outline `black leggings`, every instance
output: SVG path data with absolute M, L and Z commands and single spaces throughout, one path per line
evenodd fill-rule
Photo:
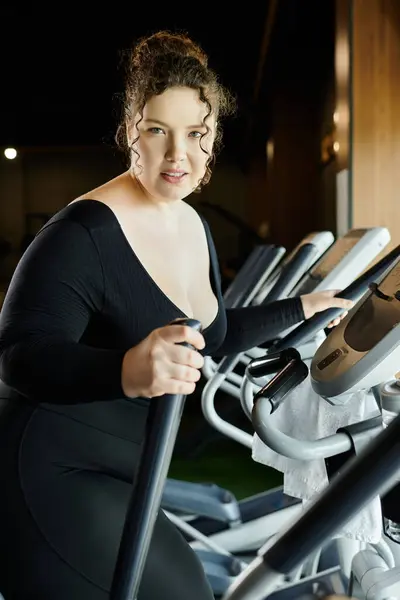
M 132 467 L 132 455 L 138 457 L 139 446 L 103 433 L 46 411 L 37 411 L 28 419 L 17 418 L 0 429 L 0 451 L 2 455 L 0 474 L 0 590 L 6 600 L 108 600 L 110 587 L 131 487 L 129 481 L 124 479 L 123 472 Z M 161 512 L 158 516 L 140 589 L 138 600 L 211 600 L 213 595 L 199 560 L 176 527 Z

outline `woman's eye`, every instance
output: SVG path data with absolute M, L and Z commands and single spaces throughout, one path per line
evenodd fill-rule
M 152 133 L 159 134 L 159 133 L 163 133 L 163 130 L 161 128 L 157 127 L 150 127 L 148 131 Z
M 197 131 L 193 131 L 188 134 L 192 137 L 199 138 L 203 135 L 201 132 Z

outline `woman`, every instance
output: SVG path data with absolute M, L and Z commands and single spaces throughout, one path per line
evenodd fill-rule
M 346 310 L 352 305 L 330 293 L 309 295 L 264 306 L 224 310 L 214 245 L 206 222 L 183 200 L 210 179 L 212 157 L 220 139 L 220 119 L 231 111 L 232 99 L 209 68 L 203 51 L 188 38 L 161 32 L 139 42 L 133 51 L 127 81 L 124 119 L 119 132 L 129 148 L 130 164 L 126 172 L 75 200 L 52 218 L 35 238 L 16 269 L 3 306 L 0 324 L 0 377 L 14 392 L 1 423 L 0 568 L 0 589 L 7 600 L 106 600 L 109 593 L 134 471 L 137 466 L 149 399 L 168 393 L 193 394 L 206 353 L 221 356 L 251 348 L 321 310 L 335 306 Z M 155 528 L 138 600 L 207 600 L 213 597 L 199 561 L 173 524 L 160 512 Z M 170 326 L 171 321 L 182 316 L 196 317 L 203 325 L 202 334 L 182 326 Z M 184 340 L 196 347 L 193 351 L 176 344 Z

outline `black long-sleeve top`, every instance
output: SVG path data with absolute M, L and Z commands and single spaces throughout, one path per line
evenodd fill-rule
M 112 210 L 97 200 L 84 200 L 70 205 L 55 215 L 40 232 L 25 253 L 16 269 L 0 315 L 0 379 L 35 404 L 75 405 L 125 399 L 121 384 L 121 368 L 125 351 L 146 337 L 151 331 L 185 315 L 161 290 L 145 269 L 131 248 Z M 202 332 L 206 341 L 205 354 L 216 356 L 232 355 L 251 348 L 277 336 L 281 332 L 304 319 L 300 298 L 287 299 L 264 306 L 225 309 L 221 290 L 217 256 L 209 228 L 203 220 L 209 248 L 211 284 L 218 300 L 219 310 L 214 322 Z

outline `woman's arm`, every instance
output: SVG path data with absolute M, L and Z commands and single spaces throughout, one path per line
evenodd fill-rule
M 242 307 L 226 309 L 227 325 L 227 332 L 224 341 L 215 355 L 216 357 L 239 353 L 248 350 L 273 339 L 292 326 L 297 324 L 304 320 L 302 302 L 300 298 L 291 298 L 278 301 L 265 305 Z
M 105 350 L 81 344 L 80 340 L 93 314 L 102 308 L 104 284 L 102 270 L 96 247 L 88 230 L 82 224 L 68 220 L 61 220 L 49 224 L 41 231 L 26 251 L 15 271 L 0 316 L 0 377 L 9 386 L 34 401 L 71 404 L 124 397 L 121 385 L 121 368 L 125 351 Z

